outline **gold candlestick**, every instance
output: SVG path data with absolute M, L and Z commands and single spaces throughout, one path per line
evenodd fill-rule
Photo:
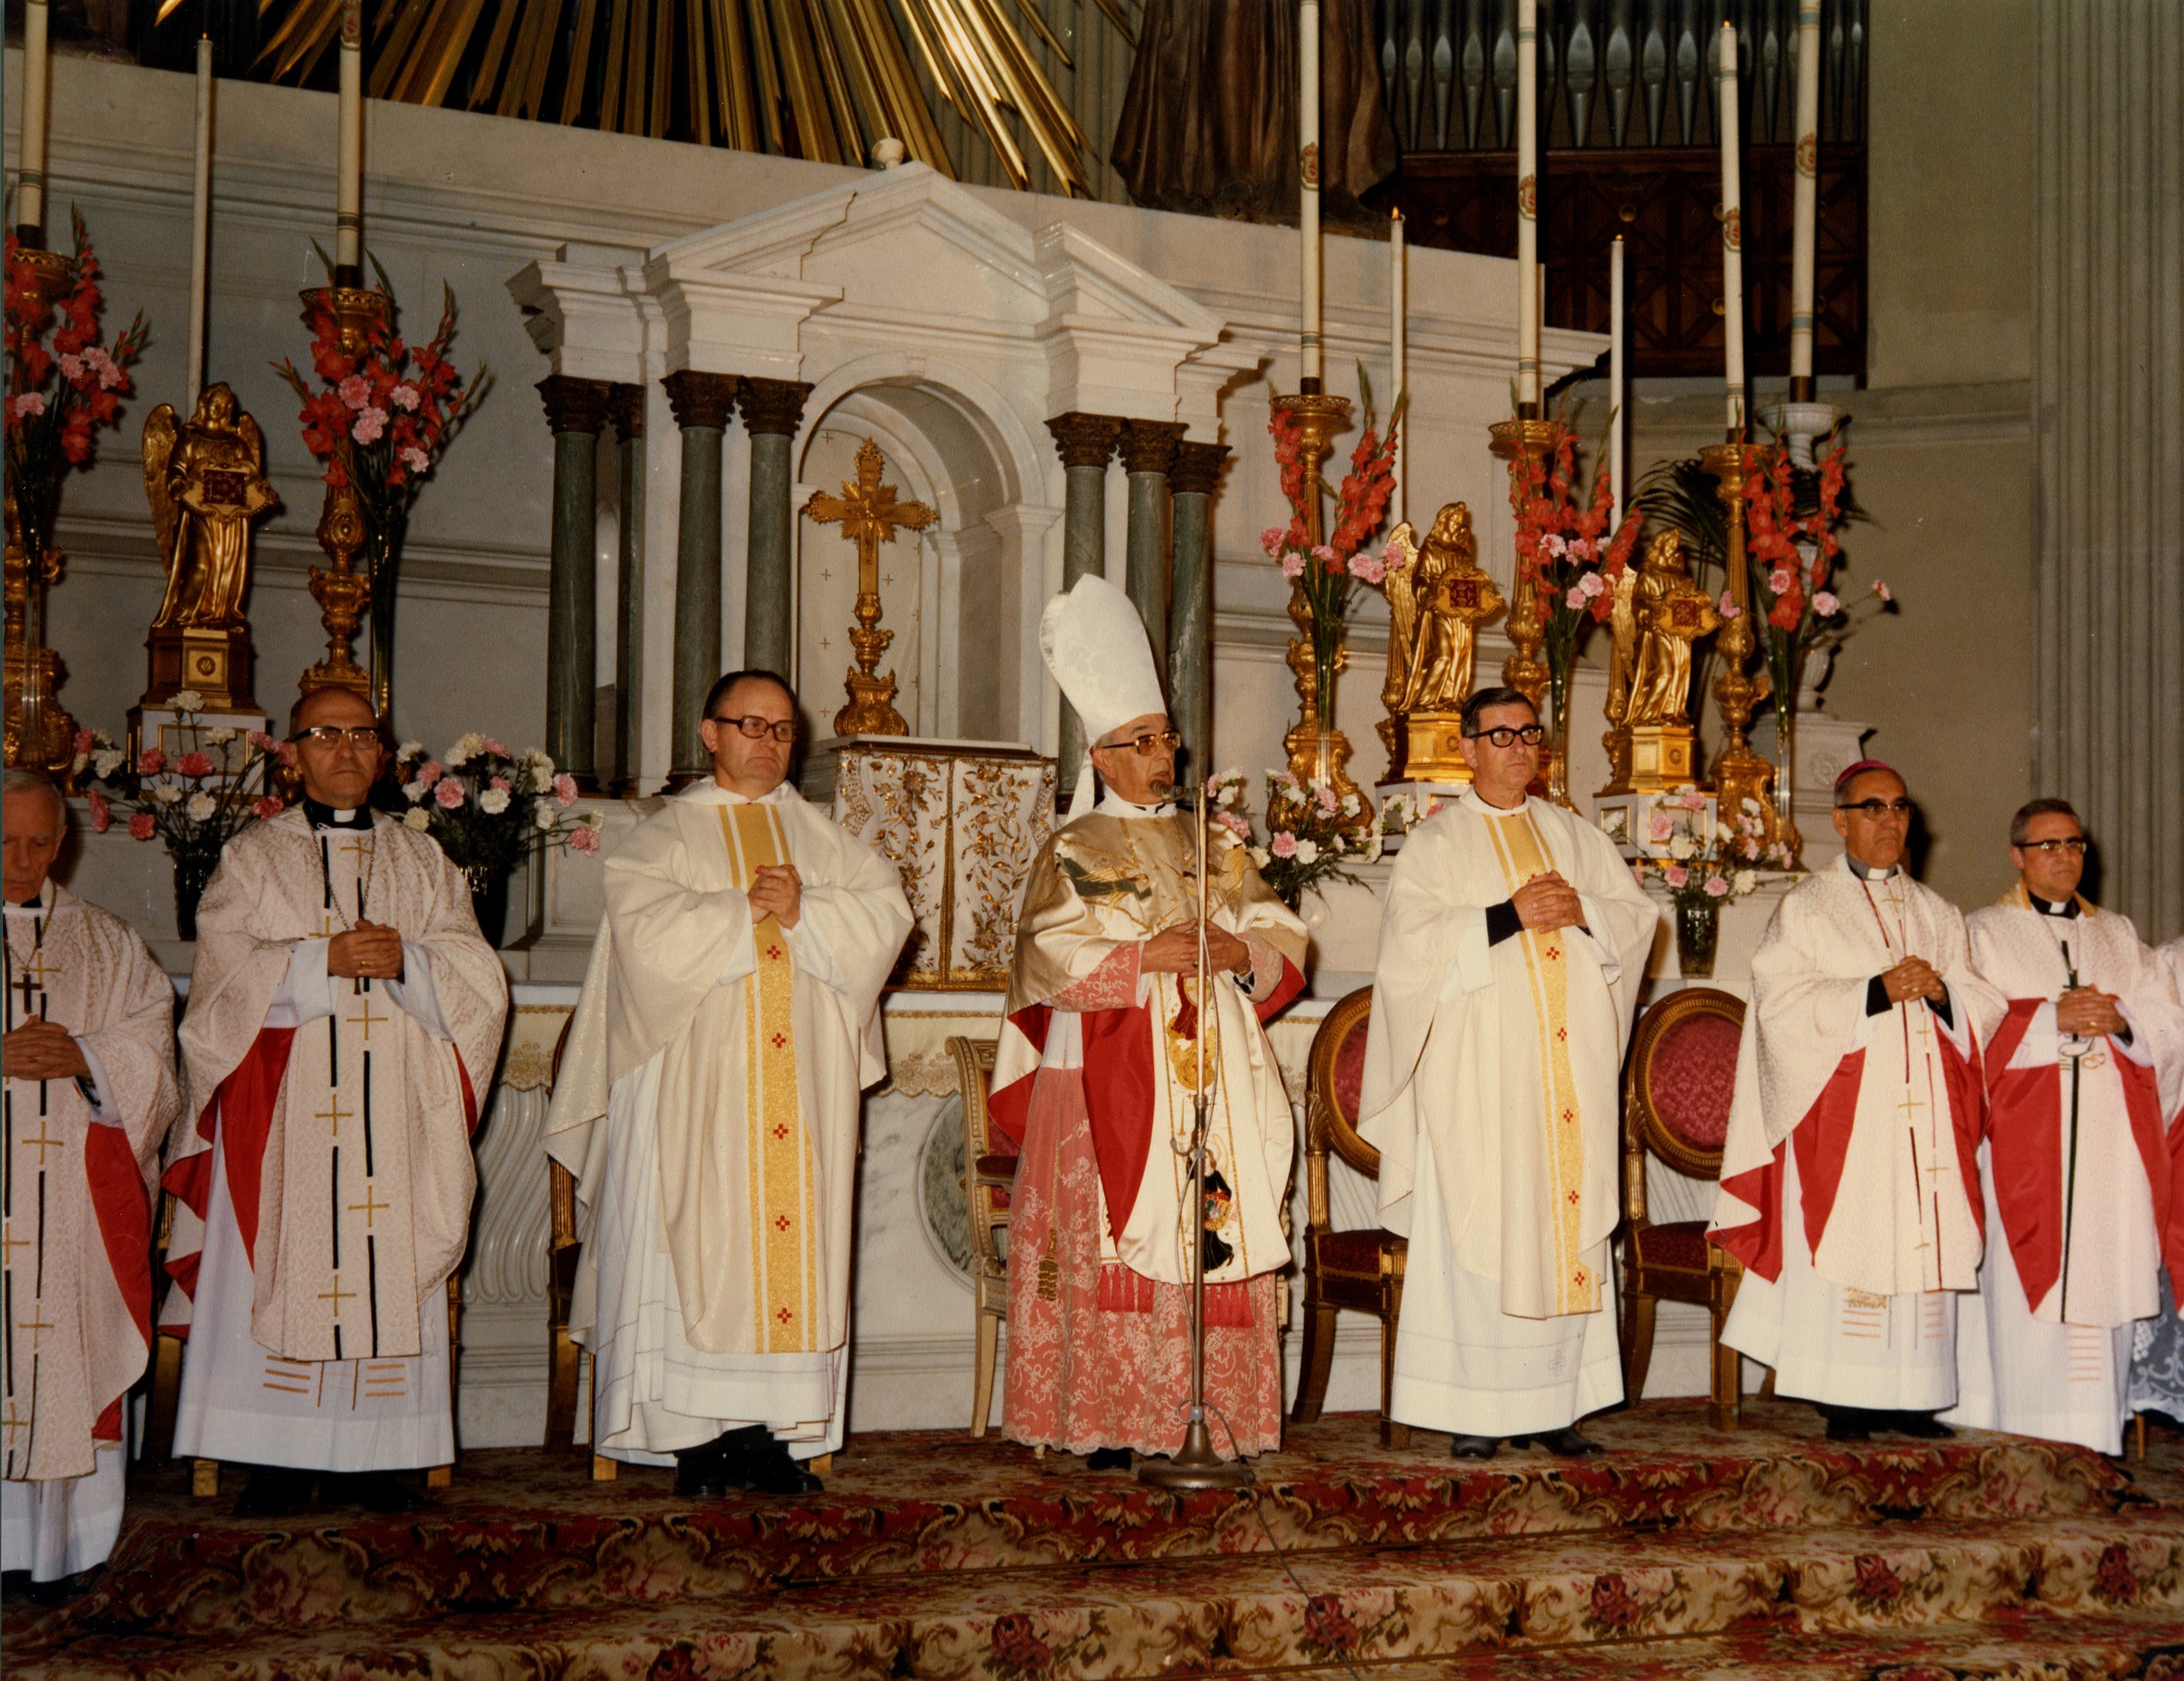
M 350 646 L 371 600 L 371 581 L 353 571 L 353 563 L 365 540 L 365 527 L 353 486 L 329 486 L 315 536 L 334 564 L 331 570 L 309 569 L 309 591 L 322 607 L 322 622 L 328 635 L 327 658 L 305 671 L 298 686 L 304 695 L 325 688 L 344 688 L 369 698 L 370 678 L 354 661 Z
M 1333 680 L 1346 666 L 1346 646 L 1337 641 L 1327 677 L 1329 693 L 1325 718 L 1319 710 L 1318 665 L 1311 638 L 1312 616 L 1301 576 L 1294 581 L 1288 612 L 1299 633 L 1290 640 L 1286 662 L 1294 673 L 1300 707 L 1299 720 L 1283 735 L 1289 773 L 1302 782 L 1325 781 L 1342 795 L 1359 791 L 1345 769 L 1351 748 L 1344 733 L 1334 726 Z M 1304 507 L 1307 549 L 1324 543 L 1321 467 L 1330 451 L 1333 436 L 1347 428 L 1352 407 L 1348 399 L 1314 391 L 1273 398 L 1276 408 L 1295 419 L 1304 470 Z M 1273 824 L 1277 813 L 1271 804 L 1268 819 Z
M 1514 648 L 1502 668 L 1503 683 L 1527 695 L 1538 716 L 1548 722 L 1552 739 L 1540 772 L 1551 798 L 1567 805 L 1567 749 L 1565 718 L 1550 717 L 1549 696 L 1552 669 L 1540 654 L 1546 637 L 1540 617 L 1536 581 L 1519 562 L 1512 591 L 1506 631 Z M 1532 462 L 1551 458 L 1559 448 L 1567 430 L 1561 422 L 1525 417 L 1495 423 L 1490 428 L 1492 454 L 1511 462 L 1512 473 L 1521 471 L 1528 477 Z
M 842 483 L 840 497 L 815 491 L 803 510 L 816 523 L 838 523 L 857 546 L 859 588 L 853 609 L 855 627 L 849 633 L 858 662 L 844 674 L 850 704 L 837 713 L 832 723 L 836 735 L 906 735 L 909 727 L 892 704 L 898 686 L 893 671 L 877 675 L 877 660 L 893 640 L 894 632 L 880 628 L 881 604 L 878 593 L 877 546 L 893 540 L 898 529 L 922 530 L 939 518 L 934 509 L 915 501 L 898 501 L 895 486 L 881 484 L 884 462 L 876 443 L 869 437 L 861 443 L 856 459 L 856 480 Z
M 1745 799 L 1756 801 L 1765 825 L 1767 841 L 1781 840 L 1771 800 L 1774 767 L 1750 749 L 1747 733 L 1753 710 L 1771 693 L 1771 681 L 1764 670 L 1748 674 L 1745 665 L 1757 645 L 1751 620 L 1746 541 L 1745 475 L 1764 453 L 1760 448 L 1731 442 L 1701 450 L 1700 465 L 1716 477 L 1725 511 L 1727 586 L 1736 612 L 1720 632 L 1716 649 L 1720 669 L 1712 691 L 1723 718 L 1725 737 L 1712 767 L 1720 810 L 1731 823 L 1742 816 Z
M 46 586 L 59 579 L 63 556 L 51 540 L 51 509 L 43 509 L 42 552 L 33 558 L 24 546 L 17 503 L 18 482 L 9 481 L 6 499 L 4 654 L 0 654 L 0 687 L 4 687 L 5 762 L 7 766 L 39 769 L 67 783 L 72 768 L 75 723 L 57 700 L 59 659 L 43 643 Z M 43 313 L 76 284 L 76 267 L 72 257 L 25 242 L 18 246 L 8 281 L 33 289 Z

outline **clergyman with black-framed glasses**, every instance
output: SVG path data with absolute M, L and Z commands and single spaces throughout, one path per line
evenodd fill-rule
M 706 697 L 698 730 L 713 771 L 637 826 L 604 863 L 606 912 L 571 1025 L 548 1121 L 547 1150 L 572 1172 L 588 1216 L 576 1298 L 595 1307 L 570 1333 L 596 1361 L 594 1451 L 631 1464 L 673 1466 L 680 1498 L 718 1501 L 736 1488 L 790 1496 L 821 1490 L 809 1463 L 840 1449 L 845 1422 L 854 1178 L 861 1090 L 885 1074 L 878 1037 L 878 997 L 913 924 L 895 868 L 801 797 L 790 778 L 798 728 L 798 699 L 784 678 L 755 669 L 723 675 Z

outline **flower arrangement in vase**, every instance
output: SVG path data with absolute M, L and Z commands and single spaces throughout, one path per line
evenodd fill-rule
M 1547 766 L 1549 797 L 1566 806 L 1572 678 L 1579 639 L 1589 623 L 1607 620 L 1613 608 L 1615 581 L 1626 569 L 1644 519 L 1634 508 L 1613 530 L 1613 491 L 1608 474 L 1596 463 L 1590 495 L 1581 499 L 1577 489 L 1575 435 L 1564 424 L 1552 451 L 1521 450 L 1510 461 L 1510 500 L 1515 521 L 1519 604 L 1528 599 L 1533 605 L 1549 676 L 1548 718 L 1552 754 Z
M 249 825 L 279 814 L 286 803 L 272 790 L 276 767 L 294 767 L 294 746 L 261 731 L 202 723 L 203 695 L 183 689 L 170 698 L 176 752 L 157 745 L 142 749 L 134 761 L 103 731 L 77 731 L 75 774 L 85 788 L 92 831 L 104 834 L 119 816 L 133 840 L 164 841 L 174 865 L 178 935 L 193 941 L 198 903 L 228 840 Z
M 1271 889 L 1294 909 L 1300 904 L 1304 891 L 1323 880 L 1358 881 L 1349 865 L 1376 861 L 1381 854 L 1382 832 L 1379 815 L 1369 802 L 1322 780 L 1303 780 L 1285 770 L 1267 771 L 1268 834 L 1264 844 L 1255 842 L 1243 771 L 1232 768 L 1209 779 L 1205 792 L 1211 807 L 1210 819 L 1248 847 L 1250 859 Z
M 456 330 L 457 306 L 451 288 L 443 284 L 443 312 L 433 337 L 423 346 L 407 342 L 395 331 L 399 311 L 384 270 L 378 272 L 384 312 L 343 314 L 331 306 L 337 288 L 307 294 L 312 364 L 317 387 L 288 359 L 275 365 L 304 404 L 299 417 L 306 448 L 324 466 L 328 487 L 353 489 L 362 515 L 371 616 L 372 702 L 384 717 L 390 705 L 396 581 L 408 520 L 419 493 L 456 434 L 491 386 L 490 371 L 483 364 L 466 385 L 448 353 Z
M 1631 868 L 1641 885 L 1651 876 L 1660 878 L 1674 905 L 1680 973 L 1687 978 L 1712 975 L 1722 905 L 1756 890 L 1762 869 L 1785 870 L 1792 865 L 1788 849 L 1780 841 L 1768 841 L 1766 819 L 1758 802 L 1747 798 L 1734 818 L 1717 818 L 1709 829 L 1705 821 L 1712 797 L 1688 785 L 1669 794 L 1651 813 L 1650 840 L 1667 855 L 1637 859 Z
M 509 874 L 534 849 L 561 843 L 587 855 L 599 850 L 601 813 L 573 811 L 580 796 L 573 777 L 558 771 L 551 756 L 534 748 L 516 756 L 505 743 L 475 731 L 463 734 L 437 758 L 428 756 L 421 742 L 404 742 L 393 761 L 408 807 L 401 819 L 410 828 L 431 833 L 468 881 L 482 930 L 495 942 L 504 921 Z

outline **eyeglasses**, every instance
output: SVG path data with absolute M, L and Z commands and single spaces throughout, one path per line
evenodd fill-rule
M 380 745 L 380 736 L 376 725 L 344 727 L 326 724 L 308 727 L 297 731 L 290 740 L 296 743 L 311 742 L 329 750 L 346 742 L 361 753 Z
M 1877 798 L 1857 803 L 1840 804 L 1835 809 L 1860 814 L 1870 820 L 1878 820 L 1886 816 L 1908 816 L 1911 810 L 1911 804 L 1908 798 L 1899 797 L 1892 801 L 1883 801 Z
M 1123 742 L 1109 743 L 1098 750 L 1105 752 L 1120 752 L 1129 748 L 1140 755 L 1148 756 L 1162 751 L 1173 751 L 1180 746 L 1182 738 L 1179 732 L 1172 730 L 1167 731 L 1147 733 Z
M 758 740 L 769 734 L 775 742 L 786 743 L 793 742 L 797 727 L 795 720 L 775 721 L 757 715 L 747 715 L 737 718 L 718 717 L 707 720 L 721 726 L 732 726 L 746 739 Z
M 2087 853 L 2089 842 L 2083 835 L 2018 842 L 2018 850 L 2041 853 L 2051 858 L 2066 853 L 2075 855 L 2081 855 Z
M 1542 726 L 1535 723 L 1522 727 L 1499 727 L 1472 732 L 1470 739 L 1486 741 L 1497 749 L 1505 750 L 1519 741 L 1528 746 L 1537 746 L 1542 742 L 1544 733 Z

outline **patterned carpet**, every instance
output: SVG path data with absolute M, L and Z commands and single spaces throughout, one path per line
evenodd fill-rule
M 1170 1495 L 1071 1458 L 941 1431 L 855 1438 L 816 1500 L 677 1504 L 664 1471 L 589 1482 L 585 1460 L 513 1450 L 469 1454 L 426 1519 L 337 1513 L 272 1530 L 189 1498 L 184 1467 L 167 1467 L 139 1490 L 108 1574 L 91 1596 L 56 1614 L 7 1605 L 8 1675 L 207 1678 L 546 1677 L 1088 1677 L 1202 1674 L 1292 1675 L 1608 1677 L 2184 1676 L 2184 1433 L 2158 1427 L 2147 1466 L 2018 1439 L 1969 1434 L 1945 1443 L 1826 1444 L 1809 1408 L 1757 1405 L 1738 1435 L 1709 1431 L 1700 1403 L 1657 1403 L 1593 1421 L 1611 1455 L 1574 1464 L 1527 1452 L 1459 1470 L 1433 1435 L 1401 1452 L 1378 1446 L 1370 1417 L 1348 1415 L 1294 1429 L 1282 1453 L 1258 1460 L 1258 1494 Z

